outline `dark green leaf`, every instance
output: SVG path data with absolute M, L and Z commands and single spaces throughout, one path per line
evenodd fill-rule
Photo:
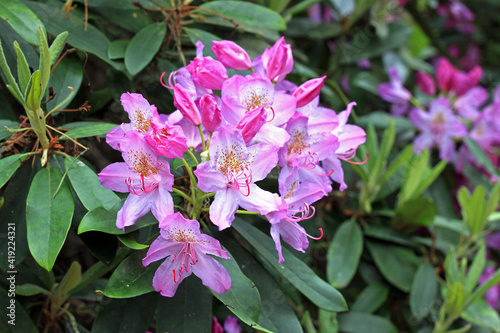
M 212 1 L 202 4 L 200 7 L 226 17 L 233 20 L 241 26 L 249 26 L 262 28 L 272 30 L 286 30 L 286 24 L 282 17 L 277 13 L 267 8 L 249 2 L 239 1 Z M 200 14 L 206 16 L 210 16 L 211 14 L 200 9 Z
M 2 0 L 0 3 L 0 17 L 7 21 L 13 28 L 16 32 L 32 45 L 39 45 L 38 40 L 37 30 L 39 26 L 44 28 L 42 23 L 38 17 L 28 7 L 18 0 Z
M 123 59 L 125 56 L 126 49 L 130 42 L 129 40 L 118 40 L 110 43 L 108 49 L 108 57 L 113 60 L 116 59 Z
M 74 202 L 70 188 L 66 181 L 62 181 L 62 174 L 57 168 L 44 168 L 39 171 L 34 178 L 30 188 L 27 200 L 26 213 L 28 243 L 31 253 L 40 266 L 50 271 L 65 241 L 72 219 L 74 208 Z M 56 190 L 61 183 L 61 185 L 56 195 Z
M 206 56 L 210 56 L 214 58 L 215 60 L 215 55 L 211 49 L 210 49 L 212 45 L 212 41 L 220 41 L 221 39 L 220 37 L 216 36 L 209 32 L 202 30 L 190 28 L 184 28 L 194 46 L 198 40 L 200 41 L 205 45 L 204 54 Z
M 17 129 L 19 125 L 20 124 L 16 121 L 6 120 L 0 120 L 0 140 L 3 140 L 10 137 L 13 133 L 6 130 L 5 127 L 7 127 L 11 129 Z
M 142 261 L 148 251 L 144 250 L 135 252 L 120 263 L 111 276 L 105 288 L 102 292 L 105 296 L 112 298 L 130 298 L 148 293 L 154 290 L 152 284 L 153 277 L 157 269 L 164 260 L 160 260 L 151 264 L 146 267 L 143 266 Z
M 303 262 L 298 259 L 285 248 L 283 248 L 283 255 L 285 259 L 285 263 L 281 265 L 278 264 L 278 257 L 272 239 L 254 227 L 238 218 L 232 223 L 235 228 L 249 243 L 253 245 L 258 252 L 287 280 L 315 304 L 319 307 L 329 311 L 337 312 L 348 310 L 343 296 L 337 290 L 320 278 Z
M 82 64 L 79 58 L 70 56 L 66 56 L 58 65 L 54 70 L 50 78 L 49 86 L 51 86 L 56 94 L 52 100 L 47 103 L 47 110 L 50 111 L 56 107 L 59 109 L 63 109 L 70 103 L 73 98 L 66 99 L 72 94 L 74 96 L 80 87 L 83 79 L 83 73 Z
M 373 242 L 366 242 L 367 246 L 377 266 L 385 278 L 392 284 L 404 292 L 410 292 L 411 287 L 418 263 L 418 259 L 412 251 L 406 248 L 389 244 L 384 244 Z
M 394 224 L 397 228 L 402 224 L 409 224 L 421 226 L 428 226 L 434 220 L 436 213 L 436 209 L 434 203 L 426 197 L 418 197 L 407 201 L 400 205 L 396 209 L 396 213 L 394 219 Z
M 387 299 L 389 293 L 389 289 L 387 285 L 382 282 L 378 281 L 369 284 L 357 297 L 355 301 L 350 308 L 351 311 L 358 312 L 372 313 L 376 311 Z
M 37 333 L 39 332 L 35 325 L 27 313 L 24 308 L 15 297 L 14 294 L 12 297 L 8 294 L 12 291 L 8 291 L 1 287 L 0 288 L 0 304 L 2 304 L 2 315 L 0 319 L 0 332 L 5 333 L 16 333 L 20 332 L 25 333 Z M 13 301 L 15 304 L 11 305 Z
M 28 296 L 36 295 L 41 293 L 47 295 L 47 296 L 51 296 L 51 292 L 42 287 L 34 284 L 32 284 L 26 283 L 28 284 L 18 285 L 16 287 L 16 291 L 15 291 L 17 295 Z
M 146 332 L 154 316 L 157 303 L 156 301 L 158 297 L 156 293 L 151 293 L 130 299 L 104 299 L 101 303 L 100 311 L 98 312 L 92 328 L 92 333 L 119 333 Z
M 95 136 L 104 136 L 112 129 L 117 126 L 117 124 L 93 122 L 91 125 L 90 122 L 84 122 L 90 124 L 87 126 L 78 127 L 69 131 L 64 133 L 69 137 L 61 136 L 59 140 L 68 140 L 68 137 L 75 139 L 79 138 Z M 68 128 L 69 123 L 64 127 Z
M 470 138 L 466 137 L 464 141 L 468 149 L 471 151 L 479 165 L 483 166 L 490 174 L 498 177 L 500 175 L 498 171 L 492 163 L 490 159 L 485 153 L 481 147 L 474 141 Z
M 423 319 L 431 311 L 433 306 L 438 298 L 438 291 L 439 287 L 433 267 L 426 263 L 421 263 L 417 271 L 411 287 L 410 296 L 410 308 L 413 316 L 418 320 Z
M 350 221 L 342 224 L 335 234 L 335 236 L 328 249 L 327 260 L 327 274 L 328 280 L 335 288 L 343 288 L 347 286 L 356 272 L 363 248 L 363 234 L 358 224 L 354 221 Z
M 466 320 L 481 327 L 491 330 L 496 333 L 500 332 L 500 318 L 498 312 L 489 306 L 484 299 L 479 299 L 473 303 L 462 313 L 461 317 Z
M 102 207 L 108 210 L 112 209 L 115 206 L 122 200 L 112 191 L 102 186 L 98 179 L 96 174 L 84 163 L 72 157 L 68 157 L 64 159 L 68 177 L 76 193 L 87 210 L 91 211 L 98 207 Z
M 125 67 L 132 75 L 136 75 L 150 63 L 160 48 L 162 44 L 166 31 L 165 23 L 162 22 L 149 25 L 140 31 L 132 38 L 125 51 Z
M 16 154 L 0 159 L 0 173 L 2 176 L 0 179 L 0 188 L 3 187 L 16 171 L 21 164 L 27 156 L 25 154 L 19 155 L 21 154 Z
M 396 333 L 398 332 L 395 326 L 388 320 L 382 317 L 376 316 L 371 314 L 355 312 L 349 312 L 349 313 L 338 314 L 339 331 L 346 333 Z
M 159 297 L 157 308 L 157 332 L 170 332 L 189 333 L 193 332 L 200 333 L 211 333 L 212 311 L 212 296 L 210 292 L 206 287 L 202 285 L 201 280 L 195 277 L 187 277 L 179 286 L 174 297 Z
M 126 228 L 126 232 L 116 227 L 116 217 L 117 219 L 116 206 L 113 211 L 109 211 L 102 207 L 97 207 L 85 215 L 80 224 L 78 230 L 78 234 L 90 231 L 98 231 L 110 234 L 120 235 L 151 225 L 158 223 L 158 222 L 150 213 L 136 221 L 134 225 Z
M 149 247 L 149 245 L 141 244 L 137 242 L 136 237 L 130 233 L 122 235 L 117 235 L 117 236 L 121 243 L 128 247 L 129 248 L 136 250 L 142 250 Z

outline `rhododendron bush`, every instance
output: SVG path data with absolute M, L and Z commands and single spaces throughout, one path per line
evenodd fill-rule
M 250 1 L 124 0 L 110 1 L 4 0 L 0 5 L 0 80 L 0 226 L 0 298 L 6 314 L 0 319 L 0 332 L 436 332 L 500 332 L 499 205 L 500 91 L 498 65 L 500 43 L 492 28 L 497 22 L 499 5 L 494 1 L 426 0 L 353 1 Z

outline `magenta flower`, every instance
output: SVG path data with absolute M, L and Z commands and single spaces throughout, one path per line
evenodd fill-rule
M 464 118 L 472 121 L 476 121 L 480 116 L 480 107 L 487 101 L 489 97 L 489 93 L 485 88 L 481 87 L 474 87 L 461 96 L 457 98 L 454 104 L 455 109 L 460 116 Z
M 162 220 L 173 213 L 173 201 L 170 193 L 172 190 L 174 179 L 169 169 L 169 164 L 164 160 L 157 157 L 153 148 L 148 145 L 146 141 L 137 134 L 129 131 L 119 145 L 122 151 L 122 155 L 125 161 L 111 164 L 102 170 L 98 175 L 100 181 L 103 186 L 117 192 L 130 193 L 117 215 L 116 227 L 123 230 L 128 226 L 133 225 L 137 219 L 143 216 L 151 210 L 153 214 L 158 220 Z
M 212 326 L 211 333 L 224 333 L 224 330 L 221 324 L 220 324 L 215 316 L 213 316 L 212 319 Z
M 210 57 L 204 57 L 200 58 L 194 58 L 186 68 L 189 72 L 194 83 L 200 86 L 209 89 L 221 90 L 223 84 L 228 78 L 227 71 L 223 64 L 219 61 L 215 60 Z
M 420 89 L 423 93 L 432 96 L 434 96 L 436 92 L 436 88 L 435 85 L 434 80 L 429 74 L 422 72 L 417 72 L 416 75 L 416 82 Z
M 205 234 L 200 234 L 200 226 L 197 221 L 186 219 L 178 212 L 160 221 L 160 235 L 151 245 L 146 256 L 142 261 L 145 267 L 155 261 L 165 258 L 167 259 L 160 265 L 153 278 L 153 288 L 164 296 L 173 297 L 181 281 L 193 273 L 201 279 L 203 284 L 218 293 L 223 293 L 231 288 L 231 279 L 226 269 L 216 260 L 208 255 L 214 255 L 229 260 L 228 252 L 222 249 L 219 241 Z
M 197 126 L 201 124 L 201 116 L 200 111 L 188 91 L 183 88 L 179 85 L 175 85 L 173 89 L 174 91 L 174 106 L 182 113 L 183 117 L 194 125 Z
M 155 118 L 153 120 L 145 138 L 149 145 L 154 149 L 156 154 L 166 158 L 182 158 L 184 152 L 188 151 L 187 141 L 181 126 L 171 125 L 166 121 L 162 123 L 157 123 Z
M 500 284 L 496 284 L 487 291 L 484 295 L 484 297 L 489 306 L 495 310 L 498 310 L 499 306 L 500 292 Z M 494 266 L 489 266 L 484 269 L 484 270 L 479 280 L 479 285 L 480 285 L 484 283 L 494 274 L 496 270 Z
M 248 54 L 245 50 L 235 43 L 231 41 L 224 40 L 222 41 L 213 41 L 211 49 L 214 53 L 217 58 L 225 67 L 237 70 L 248 70 L 251 68 L 252 64 L 251 60 Z
M 416 138 L 414 142 L 413 148 L 415 152 L 419 153 L 426 148 L 432 148 L 435 144 L 439 147 L 441 159 L 449 161 L 453 160 L 455 148 L 455 144 L 454 139 L 463 138 L 467 133 L 467 129 L 457 118 L 453 113 L 450 103 L 446 98 L 440 97 L 433 101 L 429 107 L 429 113 L 416 108 L 411 111 L 409 117 L 412 122 L 421 132 Z
M 483 74 L 482 67 L 476 66 L 467 73 L 458 70 L 445 58 L 441 58 L 438 63 L 436 73 L 436 77 L 439 89 L 446 93 L 452 93 L 456 96 L 460 96 L 464 94 L 474 87 L 477 86 Z
M 446 18 L 445 28 L 449 28 L 454 27 L 458 30 L 466 34 L 472 34 L 474 30 L 474 26 L 472 22 L 474 19 L 474 15 L 463 3 L 458 0 L 449 0 L 448 4 L 439 5 L 437 9 L 438 14 Z
M 286 44 L 284 37 L 281 37 L 271 48 L 267 48 L 262 55 L 255 58 L 252 63 L 252 66 L 256 71 L 272 80 L 272 81 L 277 82 L 284 80 L 287 74 L 288 74 L 292 71 L 294 62 L 290 44 Z
M 301 107 L 307 104 L 313 100 L 313 99 L 319 95 L 324 83 L 326 76 L 322 76 L 324 77 L 312 79 L 304 83 L 300 86 L 293 92 L 293 96 L 297 99 L 297 107 Z
M 264 179 L 277 163 L 277 147 L 263 144 L 256 144 L 246 147 L 244 140 L 240 131 L 231 126 L 225 126 L 218 129 L 212 137 L 209 150 L 210 160 L 199 164 L 194 173 L 198 179 L 198 188 L 205 192 L 216 192 L 215 197 L 209 211 L 211 221 L 222 230 L 230 226 L 234 218 L 235 213 L 239 205 L 247 210 L 257 212 L 263 215 L 275 209 L 280 201 L 277 195 L 260 189 L 254 182 Z
M 401 80 L 396 68 L 390 66 L 389 73 L 390 82 L 387 83 L 383 83 L 378 86 L 378 91 L 381 98 L 388 102 L 392 103 L 391 110 L 391 114 L 398 116 L 404 115 L 408 109 L 408 102 L 412 96 L 410 92 L 404 87 Z
M 237 318 L 230 315 L 229 315 L 225 321 L 224 324 L 224 329 L 226 333 L 241 333 L 242 329 L 242 327 L 238 324 L 238 320 Z
M 214 95 L 206 94 L 199 101 L 201 111 L 202 123 L 205 128 L 209 133 L 213 133 L 221 124 L 222 120 L 222 115 L 221 110 L 219 106 L 220 102 L 220 98 Z

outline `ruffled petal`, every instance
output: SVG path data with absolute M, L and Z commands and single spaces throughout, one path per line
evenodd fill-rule
M 234 195 L 235 190 L 229 189 L 219 190 L 215 195 L 214 200 L 209 209 L 210 220 L 222 230 L 230 227 L 235 217 L 235 213 L 238 208 L 238 203 Z
M 179 285 L 182 281 L 192 273 L 192 270 L 187 271 L 183 271 L 181 275 L 177 276 L 182 263 L 182 261 L 178 259 L 173 263 L 169 258 L 160 265 L 155 274 L 153 278 L 153 288 L 162 295 L 168 297 L 172 297 L 174 296 Z M 175 272 L 175 279 L 178 279 L 176 283 L 174 280 L 174 270 Z
M 142 196 L 135 195 L 130 193 L 123 206 L 118 213 L 117 216 L 116 227 L 123 230 L 128 226 L 133 225 L 138 219 L 146 214 L 150 211 L 152 203 L 153 198 L 156 193 L 156 190 L 149 193 Z
M 184 244 L 166 240 L 160 236 L 152 242 L 148 250 L 146 257 L 142 259 L 143 266 L 147 266 L 151 263 L 158 260 L 163 259 L 180 252 Z
M 198 188 L 205 192 L 216 192 L 227 188 L 227 182 L 226 177 L 218 170 L 214 168 L 212 160 L 211 161 L 203 162 L 198 165 L 194 173 L 198 180 Z
M 122 162 L 117 162 L 119 163 L 114 163 L 107 166 L 98 174 L 98 178 L 102 185 L 107 188 L 117 192 L 125 193 L 129 191 L 128 187 L 125 181 L 128 178 L 136 182 L 140 182 L 140 176 L 129 168 L 126 163 Z
M 249 190 L 250 194 L 247 196 L 245 196 L 238 191 L 232 190 L 240 205 L 240 206 L 249 211 L 257 212 L 262 215 L 264 215 L 272 211 L 278 210 L 278 208 L 281 203 L 281 199 L 277 194 L 266 191 L 261 189 L 255 184 L 249 184 Z
M 225 292 L 230 289 L 231 285 L 231 278 L 225 267 L 213 258 L 204 254 L 196 249 L 197 260 L 198 259 L 197 263 L 191 266 L 192 272 L 201 279 L 203 284 L 219 294 Z

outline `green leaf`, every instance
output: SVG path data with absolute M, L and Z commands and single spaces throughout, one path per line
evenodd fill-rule
M 39 45 L 37 34 L 38 27 L 42 27 L 44 29 L 43 25 L 39 18 L 25 5 L 21 1 L 15 0 L 2 0 L 0 3 L 0 17 L 7 21 L 17 33 L 32 45 Z
M 130 233 L 122 235 L 117 235 L 117 236 L 121 243 L 128 247 L 128 248 L 136 250 L 141 250 L 145 249 L 149 247 L 149 245 L 141 244 L 137 242 L 136 237 Z
M 10 137 L 13 133 L 6 130 L 5 127 L 7 127 L 13 129 L 17 129 L 19 125 L 19 122 L 15 121 L 7 120 L 0 120 L 0 140 L 3 140 Z
M 339 330 L 340 332 L 353 333 L 396 333 L 398 332 L 395 326 L 388 320 L 382 317 L 366 313 L 352 312 L 347 313 L 338 314 Z
M 219 294 L 213 291 L 212 294 L 222 302 L 231 311 L 241 320 L 252 327 L 267 332 L 271 332 L 257 324 L 261 311 L 261 301 L 259 293 L 253 282 L 244 275 L 237 263 L 230 253 L 229 254 L 230 259 L 221 259 L 216 257 L 215 259 L 226 268 L 231 278 L 231 288 L 227 291 L 225 293 Z
M 42 294 L 49 296 L 53 295 L 49 291 L 42 287 L 38 285 L 26 283 L 26 284 L 16 286 L 16 293 L 17 295 L 26 296 L 31 296 L 35 295 Z
M 328 248 L 327 261 L 327 277 L 329 282 L 336 288 L 343 288 L 348 285 L 356 272 L 363 248 L 363 234 L 358 224 L 354 221 L 347 222 L 344 222 L 337 231 L 333 240 Z
M 436 214 L 436 209 L 434 204 L 431 200 L 426 197 L 416 197 L 418 198 L 411 199 L 397 206 L 394 218 L 394 225 L 397 229 L 401 224 L 411 224 L 417 226 L 429 226 L 434 219 Z
M 474 291 L 469 297 L 467 297 L 465 306 L 463 307 L 466 307 L 472 304 L 479 299 L 493 286 L 499 283 L 500 283 L 500 269 L 498 269 L 492 276 L 477 288 Z
M 59 140 L 68 140 L 68 137 L 72 138 L 74 139 L 95 136 L 105 136 L 109 131 L 117 126 L 116 124 L 95 122 L 84 122 L 89 126 L 84 126 L 78 127 L 69 131 L 64 133 L 69 137 L 63 136 L 61 136 Z M 67 123 L 67 125 L 60 127 L 68 129 L 70 127 Z
M 156 293 L 151 293 L 128 299 L 103 299 L 102 304 L 92 327 L 92 333 L 120 333 L 143 332 L 147 331 L 154 316 L 158 297 Z
M 56 258 L 64 243 L 72 220 L 74 208 L 74 202 L 69 185 L 63 180 L 61 172 L 55 168 L 44 168 L 39 171 L 34 178 L 30 188 L 27 200 L 26 213 L 28 245 L 31 253 L 40 266 L 50 271 L 55 263 Z M 56 195 L 56 189 L 61 185 Z
M 78 234 L 90 231 L 98 231 L 110 234 L 121 235 L 151 225 L 159 223 L 150 213 L 136 221 L 134 225 L 126 228 L 126 232 L 116 227 L 116 221 L 117 215 L 116 211 L 109 211 L 102 207 L 97 207 L 85 215 L 81 221 L 78 230 Z
M 150 63 L 161 46 L 166 32 L 166 26 L 164 22 L 160 22 L 149 25 L 139 31 L 130 41 L 125 52 L 125 67 L 132 75 L 136 75 Z
M 469 322 L 490 330 L 494 332 L 500 332 L 500 317 L 497 311 L 492 308 L 488 305 L 484 299 L 479 299 L 472 304 L 462 313 L 461 317 Z
M 112 41 L 109 45 L 107 52 L 108 52 L 108 57 L 111 59 L 123 59 L 125 56 L 126 49 L 130 42 L 129 40 L 119 40 L 115 41 Z
M 356 75 L 353 79 L 352 84 L 357 87 L 361 88 L 373 94 L 378 96 L 378 85 L 382 83 L 381 79 L 380 79 L 372 73 L 367 71 L 362 71 Z M 370 117 L 370 118 L 374 117 L 372 111 L 369 115 L 363 116 L 358 119 L 361 121 L 362 119 Z M 384 116 L 391 117 L 390 115 L 383 111 Z M 366 125 L 361 125 L 362 122 L 358 122 L 359 126 L 366 127 Z M 375 112 L 383 113 L 379 111 Z M 402 117 L 398 117 L 399 120 Z
M 239 25 L 244 27 L 246 26 L 257 27 L 276 31 L 277 30 L 286 30 L 286 24 L 282 17 L 277 13 L 265 7 L 248 2 L 240 1 L 211 1 L 201 5 L 200 8 L 202 8 L 216 13 L 225 17 L 233 20 Z M 206 11 L 200 10 L 199 13 L 205 16 L 210 16 L 211 14 Z
M 85 23 L 82 17 L 71 12 L 66 15 L 65 11 L 61 10 L 61 4 L 56 1 L 50 0 L 46 2 L 25 1 L 24 3 L 32 10 L 37 13 L 44 24 L 48 32 L 53 35 L 57 35 L 63 32 L 68 31 L 68 36 L 67 43 L 76 48 L 93 54 L 105 61 L 116 69 L 123 70 L 124 68 L 122 64 L 110 60 L 107 56 L 107 49 L 110 42 L 106 36 L 97 28 L 90 24 L 87 25 L 87 29 L 85 31 Z
M 64 162 L 67 170 L 68 177 L 76 193 L 87 210 L 91 211 L 99 206 L 109 210 L 116 206 L 121 200 L 114 192 L 102 186 L 98 179 L 96 174 L 84 163 L 72 157 L 66 157 Z
M 69 35 L 67 31 L 63 31 L 65 32 L 62 32 L 58 35 L 57 36 L 52 43 L 49 48 L 50 61 L 50 65 L 51 67 L 55 65 L 67 41 L 68 35 Z
M 238 218 L 233 221 L 233 227 L 270 263 L 283 277 L 315 304 L 319 307 L 329 311 L 338 312 L 347 310 L 347 306 L 343 297 L 340 292 L 320 278 L 303 262 L 293 255 L 285 248 L 283 248 L 283 255 L 285 259 L 285 264 L 279 265 L 274 243 L 271 238 L 249 224 Z
M 392 284 L 399 289 L 405 292 L 410 292 L 411 287 L 418 263 L 418 259 L 412 251 L 406 248 L 400 246 L 389 244 L 384 244 L 373 242 L 366 242 L 367 246 L 377 266 L 384 277 Z
M 41 95 L 43 96 L 48 86 L 50 75 L 51 68 L 50 61 L 50 56 L 48 44 L 45 31 L 40 27 L 38 27 L 38 36 L 40 52 L 40 57 L 39 68 L 41 75 Z
M 26 96 L 26 105 L 28 109 L 34 112 L 40 108 L 41 95 L 42 91 L 41 86 L 41 74 L 39 70 L 36 70 L 32 75 L 30 83 L 28 88 L 28 92 Z
M 201 280 L 195 277 L 187 277 L 179 286 L 174 297 L 159 297 L 157 305 L 157 323 L 156 332 L 203 333 L 211 333 L 212 313 L 212 296 L 210 292 L 206 287 L 202 285 Z
M 410 296 L 410 307 L 412 315 L 418 320 L 422 319 L 429 314 L 434 304 L 438 298 L 438 291 L 439 287 L 433 267 L 426 263 L 422 263 L 419 267 L 417 271 L 411 287 Z
M 24 103 L 24 99 L 23 97 L 24 95 L 19 88 L 19 87 L 12 73 L 5 57 L 5 54 L 2 46 L 1 39 L 0 42 L 0 68 L 4 74 L 6 78 L 8 83 L 7 86 L 13 95 L 20 103 Z
M 0 188 L 3 187 L 16 171 L 21 164 L 27 156 L 25 153 L 21 155 L 17 154 L 0 159 L 0 173 L 2 176 L 0 179 Z
M 491 214 L 496 210 L 499 204 L 500 200 L 500 182 L 497 182 L 497 183 L 492 189 L 490 193 L 489 198 L 487 202 L 486 207 L 483 218 L 488 219 Z
M 355 301 L 350 308 L 351 311 L 356 312 L 372 313 L 376 311 L 380 306 L 382 306 L 387 299 L 389 292 L 389 287 L 383 282 L 378 281 L 369 284 L 361 293 L 357 296 Z
M 25 92 L 30 79 L 31 75 L 30 69 L 25 56 L 20 47 L 17 41 L 14 42 L 14 47 L 16 52 L 17 58 L 17 67 L 19 84 L 21 92 Z
M 490 173 L 492 175 L 499 177 L 500 175 L 498 171 L 493 164 L 490 159 L 485 153 L 481 147 L 475 141 L 468 137 L 467 136 L 464 140 L 464 141 L 468 149 L 471 151 L 475 158 L 478 164 L 484 167 L 486 171 Z
M 50 78 L 49 84 L 53 89 L 56 94 L 52 100 L 47 103 L 47 110 L 52 111 L 56 106 L 60 109 L 64 109 L 72 100 L 81 85 L 83 78 L 83 73 L 82 64 L 79 58 L 75 56 L 66 56 L 58 65 L 54 70 Z M 71 94 L 73 97 L 69 97 Z
M 483 243 L 475 255 L 469 270 L 465 281 L 465 285 L 467 294 L 470 294 L 476 286 L 479 280 L 479 279 L 483 272 L 486 264 L 486 247 L 484 243 Z
M 154 290 L 152 284 L 153 276 L 163 260 L 160 260 L 151 264 L 146 267 L 143 266 L 142 259 L 146 256 L 147 250 L 135 252 L 120 263 L 111 276 L 105 288 L 102 292 L 105 296 L 112 298 L 130 298 L 148 293 Z
M 59 295 L 65 295 L 80 283 L 82 279 L 81 266 L 77 261 L 74 261 L 57 287 L 57 291 Z
M 190 28 L 185 28 L 182 30 L 186 31 L 187 34 L 193 45 L 199 40 L 200 41 L 205 45 L 204 54 L 206 56 L 210 56 L 216 59 L 215 55 L 211 49 L 212 43 L 212 41 L 219 41 L 222 39 L 221 38 L 209 32 L 202 30 Z
M 25 310 L 23 306 L 20 306 L 19 300 L 16 300 L 15 296 L 10 296 L 9 292 L 0 286 L 0 303 L 4 307 L 2 310 L 2 315 L 0 319 L 0 332 L 5 333 L 16 333 L 20 332 L 25 333 L 38 333 L 39 331 Z M 12 302 L 15 302 L 12 307 Z M 7 307 L 11 307 L 10 309 Z

